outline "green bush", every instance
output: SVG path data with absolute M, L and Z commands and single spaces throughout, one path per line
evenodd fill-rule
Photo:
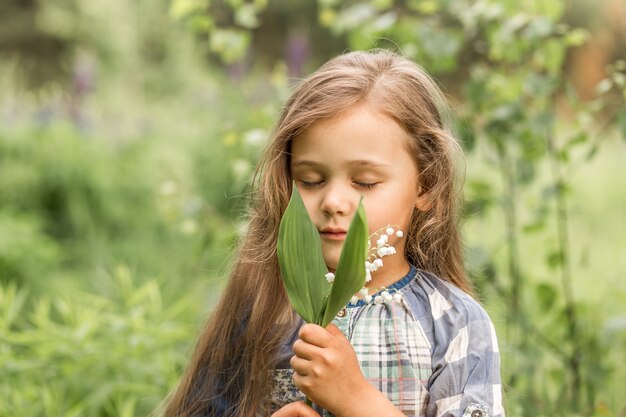
M 232 198 L 224 198 L 225 189 L 235 194 L 242 189 L 249 174 L 248 169 L 236 178 L 231 159 L 222 157 L 223 153 L 208 141 L 206 145 L 192 136 L 171 144 L 158 136 L 133 139 L 124 144 L 114 143 L 82 133 L 73 127 L 57 122 L 43 129 L 6 130 L 0 133 L 0 280 L 25 285 L 36 291 L 62 291 L 64 285 L 78 285 L 85 289 L 101 289 L 97 271 L 105 270 L 113 263 L 126 262 L 147 274 L 154 274 L 164 280 L 185 274 L 204 275 L 201 268 L 213 270 L 225 267 L 222 256 L 206 257 L 206 248 L 221 244 L 226 252 L 232 243 L 233 226 L 229 224 Z M 245 168 L 251 163 L 238 157 Z
M 135 283 L 127 266 L 119 266 L 110 280 L 114 293 L 108 297 L 69 288 L 63 294 L 52 297 L 44 295 L 34 296 L 12 284 L 0 285 L 0 368 L 2 375 L 0 382 L 0 416 L 129 416 L 146 416 L 160 403 L 180 376 L 197 331 L 191 323 L 197 323 L 203 305 L 191 293 L 166 306 L 163 302 L 161 286 L 152 279 L 140 284 Z

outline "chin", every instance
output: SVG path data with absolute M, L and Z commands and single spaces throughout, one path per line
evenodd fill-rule
M 325 263 L 330 272 L 335 272 L 337 268 L 338 262 L 338 260 L 329 260 L 325 259 Z

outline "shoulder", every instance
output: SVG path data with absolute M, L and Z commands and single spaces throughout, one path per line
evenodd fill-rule
M 431 273 L 418 269 L 415 277 L 405 290 L 404 297 L 416 321 L 418 321 L 430 340 L 434 356 L 445 356 L 451 344 L 458 343 L 465 346 L 465 354 L 470 350 L 491 350 L 496 349 L 495 333 L 490 317 L 481 304 L 465 292 Z
M 483 416 L 499 416 L 504 414 L 501 402 L 500 360 L 498 344 L 493 324 L 489 316 L 480 303 L 464 292 L 453 285 L 425 271 L 418 271 L 415 279 L 410 285 L 410 293 L 405 297 L 421 326 L 427 330 L 427 335 L 431 342 L 431 357 L 432 373 L 427 384 L 430 397 L 427 415 L 432 416 L 458 417 L 471 414 L 478 409 Z
M 463 325 L 476 320 L 489 320 L 489 316 L 480 303 L 459 288 L 429 272 L 417 269 L 415 277 L 407 286 L 405 297 L 417 320 L 429 315 L 435 321 L 442 319 L 447 322 Z

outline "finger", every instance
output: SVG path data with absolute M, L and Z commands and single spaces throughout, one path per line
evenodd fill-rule
M 303 359 L 312 360 L 315 356 L 320 354 L 321 348 L 315 345 L 308 343 L 301 339 L 299 339 L 294 342 L 293 349 L 294 354 Z
M 297 373 L 293 373 L 293 380 L 294 384 L 299 390 L 308 395 L 309 389 L 311 389 L 311 384 L 312 382 L 310 377 L 301 375 Z
M 332 341 L 332 336 L 327 330 L 320 326 L 313 324 L 306 324 L 300 328 L 299 335 L 300 339 L 310 344 L 323 348 L 328 346 Z
M 303 402 L 296 402 L 294 403 L 288 404 L 273 414 L 272 413 L 272 417 L 320 417 L 320 415 L 313 409 L 307 405 Z
M 294 355 L 290 360 L 290 364 L 295 373 L 302 376 L 306 376 L 310 374 L 312 366 L 312 362 Z

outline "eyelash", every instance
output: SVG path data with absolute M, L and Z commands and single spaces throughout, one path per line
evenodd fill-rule
M 304 188 L 311 189 L 319 187 L 322 183 L 322 181 L 318 182 L 308 182 L 300 180 L 301 186 Z
M 372 189 L 378 184 L 376 183 L 365 183 L 355 182 L 355 185 L 356 183 L 358 187 L 365 189 Z
M 324 183 L 323 181 L 315 182 L 309 182 L 303 181 L 301 180 L 300 182 L 303 188 L 312 189 L 319 187 Z M 357 187 L 368 190 L 372 189 L 379 183 L 368 183 L 356 182 L 357 181 L 353 182 Z

